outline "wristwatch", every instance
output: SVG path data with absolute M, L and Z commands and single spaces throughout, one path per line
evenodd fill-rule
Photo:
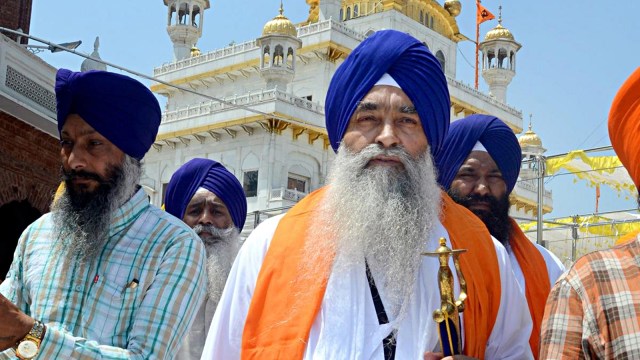
M 45 329 L 45 325 L 41 322 L 36 320 L 33 327 L 25 337 L 18 342 L 15 348 L 16 356 L 21 360 L 29 360 L 35 358 L 38 353 L 41 342 L 44 336 Z

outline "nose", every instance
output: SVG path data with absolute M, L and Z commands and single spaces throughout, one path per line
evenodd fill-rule
M 86 152 L 79 147 L 75 146 L 70 150 L 68 152 L 67 159 L 67 163 L 70 169 L 77 170 L 84 169 L 87 165 L 86 156 Z M 65 152 L 63 148 L 63 153 Z
M 490 190 L 488 185 L 484 177 L 480 177 L 477 181 L 475 186 L 474 189 L 474 193 L 477 195 L 483 196 L 488 195 L 490 194 Z
M 198 223 L 201 225 L 213 225 L 213 216 L 211 212 L 209 210 L 205 209 L 204 209 L 201 216 L 200 217 Z
M 396 131 L 394 124 L 390 121 L 385 121 L 382 126 L 380 133 L 376 136 L 376 142 L 380 145 L 385 148 L 390 148 L 395 147 L 399 145 L 399 140 L 397 136 Z

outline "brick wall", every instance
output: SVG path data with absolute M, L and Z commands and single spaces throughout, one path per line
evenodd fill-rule
M 48 211 L 52 196 L 59 183 L 59 171 L 60 167 L 59 144 L 57 139 L 5 113 L 0 111 L 0 163 L 0 205 L 16 200 L 28 200 L 37 209 L 43 213 Z
M 22 29 L 24 33 L 29 33 L 30 21 L 32 5 L 32 0 L 0 0 L 0 26 L 8 28 L 13 30 Z M 15 41 L 17 36 L 4 33 Z M 21 42 L 26 45 L 27 39 L 23 38 Z

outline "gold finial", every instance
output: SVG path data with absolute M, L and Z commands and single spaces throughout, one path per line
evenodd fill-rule
M 530 113 L 529 116 L 529 131 L 532 131 L 532 113 Z
M 279 14 L 282 15 L 283 15 L 283 0 L 280 1 L 280 5 Z
M 498 21 L 501 26 L 502 20 L 502 7 L 500 4 L 499 9 L 499 16 Z

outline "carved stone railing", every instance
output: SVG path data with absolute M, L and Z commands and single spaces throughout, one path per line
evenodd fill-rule
M 221 99 L 229 103 L 213 101 L 204 102 L 183 107 L 175 110 L 163 112 L 162 119 L 163 124 L 216 113 L 229 110 L 236 107 L 233 105 L 252 106 L 257 105 L 262 103 L 271 102 L 276 100 L 292 104 L 297 107 L 321 114 L 324 114 L 324 107 L 316 103 L 283 91 L 276 89 L 270 90 L 260 90 L 241 95 L 232 96 Z
M 447 80 L 450 85 L 455 87 L 467 93 L 473 97 L 477 97 L 517 117 L 522 118 L 522 111 L 518 110 L 499 101 L 488 95 L 477 90 L 470 86 L 451 77 L 447 76 Z
M 158 67 L 154 68 L 154 76 L 160 76 L 168 73 L 186 68 L 192 66 L 214 61 L 251 51 L 259 48 L 255 40 L 251 40 L 243 43 L 231 45 L 223 48 L 211 51 L 201 55 L 169 63 L 164 64 Z
M 301 192 L 294 189 L 288 189 L 283 187 L 283 188 L 272 189 L 270 193 L 270 201 L 277 201 L 286 200 L 294 202 L 298 202 L 308 194 L 305 192 Z

